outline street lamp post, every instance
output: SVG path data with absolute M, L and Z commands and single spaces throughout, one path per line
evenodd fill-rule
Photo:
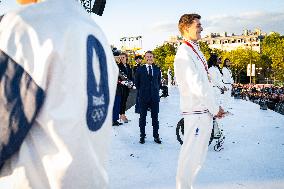
M 267 85 L 268 83 L 268 78 L 265 78 L 266 82 Z
M 252 57 L 252 43 L 250 40 L 250 85 L 252 82 L 252 59 L 251 61 Z
M 261 75 L 262 67 L 258 67 L 256 68 L 256 72 L 255 76 L 254 81 L 256 80 L 256 76 L 257 78 L 259 83 Z M 254 82 L 254 83 L 255 83 L 256 82 Z

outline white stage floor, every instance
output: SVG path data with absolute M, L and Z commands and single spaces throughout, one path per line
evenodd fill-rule
M 213 150 L 214 141 L 209 147 L 206 161 L 198 176 L 193 189 L 284 189 L 284 116 L 270 110 L 260 110 L 258 105 L 248 101 L 238 100 L 232 99 L 232 110 L 230 110 L 234 115 L 228 116 L 222 121 L 223 125 L 224 133 L 226 137 L 223 150 L 219 152 Z M 160 104 L 160 111 L 159 115 L 160 127 L 159 133 L 163 143 L 159 145 L 153 142 L 150 114 L 147 118 L 146 132 L 147 136 L 146 141 L 143 145 L 139 143 L 139 127 L 138 125 L 139 115 L 134 113 L 134 107 L 128 110 L 126 114 L 131 121 L 118 127 L 113 127 L 113 134 L 110 152 L 110 157 L 107 168 L 110 180 L 110 189 L 175 189 L 175 178 L 180 145 L 176 139 L 175 129 L 177 123 L 181 117 L 179 107 L 179 96 L 177 88 L 173 87 L 169 90 L 170 96 L 166 98 L 162 98 Z

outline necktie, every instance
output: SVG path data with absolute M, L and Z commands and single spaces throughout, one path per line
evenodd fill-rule
M 151 78 L 152 74 L 152 70 L 151 66 L 148 66 L 148 74 Z

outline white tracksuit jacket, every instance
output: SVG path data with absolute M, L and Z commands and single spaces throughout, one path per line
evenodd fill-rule
M 224 92 L 224 100 L 223 98 L 224 103 L 223 103 L 225 108 L 231 107 L 230 106 L 231 102 L 232 104 L 231 97 L 232 85 L 234 82 L 232 75 L 232 74 L 231 70 L 225 67 L 224 66 L 222 70 L 223 76 L 223 82 L 225 86 L 228 90 Z
M 223 99 L 221 95 L 221 90 L 219 89 L 224 88 L 224 84 L 222 78 L 223 77 L 219 70 L 216 66 L 213 66 L 209 68 L 209 71 L 208 69 L 210 75 L 212 84 L 214 88 L 215 96 L 216 99 L 220 106 L 221 106 L 222 102 L 222 98 Z
M 43 2 L 27 6 L 19 10 L 6 14 L 0 23 L 0 138 L 0 189 L 45 189 L 49 188 L 56 189 L 100 189 L 107 188 L 108 178 L 105 168 L 112 118 L 112 111 L 118 73 L 118 69 L 116 65 L 109 45 L 102 31 L 85 11 L 78 2 L 71 0 L 47 0 Z
M 226 85 L 232 85 L 234 82 L 232 75 L 232 74 L 231 70 L 225 67 L 222 68 L 223 78 L 223 83 Z
M 208 109 L 212 115 L 216 115 L 219 110 L 219 106 L 216 105 L 214 98 L 214 91 L 213 93 L 212 83 L 209 82 L 207 74 L 203 64 L 197 55 L 193 52 L 191 48 L 185 44 L 181 44 L 179 48 L 175 57 L 174 65 L 176 78 L 180 92 L 180 106 L 182 112 L 190 112 L 204 110 Z M 193 43 L 191 43 L 195 49 L 204 60 L 206 60 L 201 51 L 200 51 L 198 46 Z

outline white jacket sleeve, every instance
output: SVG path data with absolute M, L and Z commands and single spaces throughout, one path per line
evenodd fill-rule
M 213 86 L 215 86 L 219 88 L 223 88 L 224 86 L 224 85 L 221 73 L 220 72 L 218 69 L 219 68 L 214 67 L 210 67 L 208 71 L 209 71 L 210 76 L 211 80 Z

